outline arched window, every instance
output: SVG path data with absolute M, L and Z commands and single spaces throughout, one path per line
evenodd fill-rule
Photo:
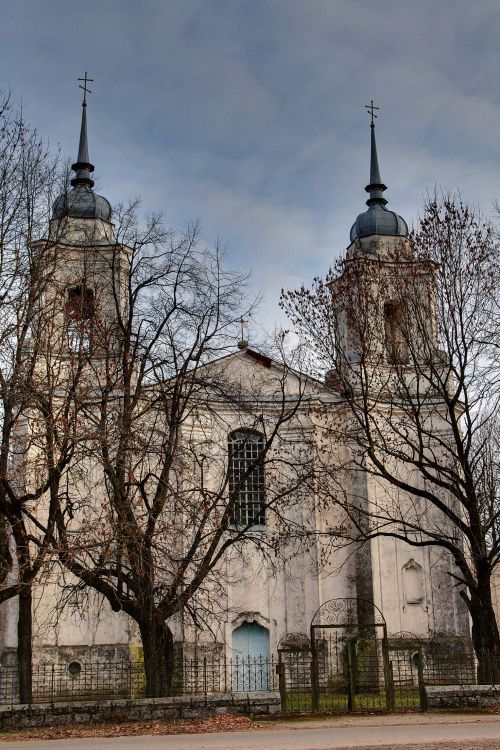
M 264 436 L 259 433 L 241 430 L 233 432 L 229 435 L 228 444 L 229 451 L 228 472 L 228 482 L 230 498 L 233 503 L 231 518 L 231 525 L 239 527 L 256 527 L 265 525 L 265 474 L 263 462 L 259 462 L 265 445 Z
M 404 311 L 403 306 L 400 302 L 389 301 L 384 304 L 384 317 L 386 345 L 389 361 L 396 364 L 404 364 L 408 362 L 408 347 L 404 335 Z
M 78 351 L 80 348 L 87 352 L 91 350 L 92 327 L 92 322 L 95 311 L 95 306 L 94 291 L 83 284 L 79 284 L 67 290 L 66 308 L 67 320 L 67 325 L 69 348 L 73 351 Z

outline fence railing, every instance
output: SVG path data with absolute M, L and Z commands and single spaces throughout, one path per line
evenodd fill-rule
M 123 661 L 96 663 L 83 663 L 75 661 L 68 665 L 54 664 L 33 665 L 32 680 L 33 703 L 47 703 L 63 701 L 100 700 L 127 698 L 142 698 L 146 696 L 146 682 L 143 663 Z M 274 691 L 278 689 L 275 659 L 262 657 L 241 659 L 228 659 L 221 655 L 215 655 L 198 658 L 177 660 L 173 677 L 173 695 L 203 695 L 232 692 Z M 0 704 L 12 705 L 19 702 L 17 668 L 13 666 L 0 666 Z
M 218 693 L 235 692 L 273 691 L 278 689 L 278 680 L 276 670 L 276 660 L 274 656 L 268 657 L 242 658 L 227 659 L 222 655 L 217 655 L 191 659 L 185 658 L 175 666 L 173 690 L 174 694 L 194 695 Z
M 422 706 L 422 691 L 424 686 L 454 684 L 470 685 L 477 683 L 476 662 L 470 643 L 466 640 L 438 639 L 418 640 L 389 638 L 384 652 L 379 641 L 349 642 L 338 637 L 322 640 L 316 671 L 318 710 L 341 711 L 361 709 L 408 708 Z M 172 689 L 174 695 L 206 695 L 236 692 L 281 691 L 283 711 L 312 711 L 311 651 L 307 648 L 296 652 L 279 653 L 279 657 L 236 658 L 229 659 L 221 652 L 189 658 L 179 655 L 175 660 Z M 122 661 L 90 663 L 75 661 L 68 664 L 34 664 L 32 676 L 34 703 L 132 698 L 146 697 L 146 681 L 142 662 Z M 18 678 L 16 666 L 0 666 L 0 704 L 11 705 L 19 702 Z M 492 654 L 490 659 L 492 680 L 498 676 L 498 657 Z
M 280 689 L 283 712 L 338 712 L 407 709 L 426 709 L 426 686 L 457 685 L 465 686 L 477 684 L 479 676 L 482 681 L 498 680 L 498 657 L 491 653 L 485 661 L 486 666 L 480 676 L 470 640 L 462 637 L 444 636 L 422 639 L 405 632 L 384 640 L 375 638 L 362 638 L 349 633 L 345 635 L 326 635 L 317 640 L 314 655 L 307 643 L 300 642 L 297 649 L 287 646 L 280 650 L 279 659 Z

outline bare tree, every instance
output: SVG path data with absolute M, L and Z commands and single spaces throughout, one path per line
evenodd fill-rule
M 295 373 L 295 387 L 288 394 L 291 371 L 260 355 L 240 353 L 240 359 L 248 356 L 257 373 L 248 381 L 248 371 L 233 368 L 235 336 L 241 314 L 245 277 L 224 270 L 219 251 L 200 248 L 198 226 L 190 226 L 181 236 L 164 230 L 158 217 L 151 218 L 145 233 L 138 233 L 134 207 L 121 212 L 115 249 L 95 280 L 90 263 L 85 288 L 98 289 L 87 335 L 87 373 L 93 389 L 86 405 L 86 433 L 79 468 L 72 481 L 72 521 L 65 511 L 65 499 L 61 495 L 58 522 L 58 547 L 61 561 L 81 582 L 103 594 L 115 611 L 124 610 L 138 625 L 142 641 L 148 696 L 168 695 L 172 689 L 173 639 L 169 619 L 183 612 L 190 614 L 195 625 L 217 615 L 223 589 L 222 562 L 231 550 L 240 553 L 252 546 L 274 554 L 281 542 L 280 530 L 286 527 L 298 502 L 306 464 L 293 456 L 295 446 L 281 437 L 282 428 L 297 421 L 304 385 Z M 233 466 L 228 472 L 228 449 Z
M 55 399 L 58 355 L 57 345 L 47 349 L 55 319 L 55 306 L 45 299 L 53 267 L 52 240 L 33 242 L 47 225 L 54 189 L 58 185 L 57 159 L 53 158 L 34 130 L 27 125 L 7 95 L 0 106 L 0 423 L 2 435 L 0 447 L 0 503 L 1 525 L 0 560 L 0 603 L 17 595 L 19 604 L 17 646 L 20 700 L 25 703 L 31 700 L 32 627 L 32 585 L 42 569 L 52 542 L 59 483 L 72 454 L 74 403 L 71 388 L 64 397 Z
M 438 548 L 450 555 L 450 584 L 457 586 L 470 614 L 479 680 L 499 679 L 500 640 L 491 597 L 491 576 L 500 556 L 498 487 L 491 468 L 497 460 L 496 426 L 499 394 L 498 321 L 500 246 L 491 226 L 458 198 L 428 199 L 421 222 L 409 241 L 374 237 L 355 242 L 348 255 L 324 280 L 316 279 L 312 288 L 282 294 L 282 304 L 310 348 L 315 368 L 328 371 L 327 382 L 341 396 L 338 407 L 326 419 L 328 437 L 346 442 L 350 448 L 349 460 L 322 468 L 323 475 L 318 477 L 328 502 L 339 504 L 349 518 L 344 543 L 390 535 L 413 546 Z M 382 499 L 367 503 L 356 495 L 354 477 L 361 472 L 383 487 Z

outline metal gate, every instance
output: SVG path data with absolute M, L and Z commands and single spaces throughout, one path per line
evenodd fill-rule
M 380 610 L 371 601 L 355 598 L 341 598 L 328 601 L 317 610 L 311 622 L 311 703 L 313 712 L 326 711 L 385 710 L 393 707 L 391 678 L 389 665 L 386 622 Z
M 388 642 L 390 681 L 392 688 L 392 707 L 408 709 L 419 708 L 423 710 L 427 709 L 427 700 L 424 683 L 424 657 L 422 641 L 412 633 L 400 632 L 389 637 Z
M 278 660 L 277 671 L 279 679 L 279 688 L 281 699 L 281 709 L 283 713 L 311 712 L 311 657 L 310 640 L 306 635 L 299 633 L 289 633 L 282 638 L 278 645 Z
M 386 622 L 379 609 L 370 601 L 351 598 L 329 600 L 317 610 L 311 623 L 310 638 L 300 633 L 287 634 L 279 643 L 277 668 L 283 713 L 304 712 L 338 712 L 369 711 L 419 708 L 426 709 L 426 697 L 424 685 L 424 659 L 422 641 L 412 634 L 402 633 L 387 638 Z

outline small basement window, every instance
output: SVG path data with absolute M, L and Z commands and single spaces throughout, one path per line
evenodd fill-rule
M 79 662 L 75 661 L 72 661 L 68 666 L 68 671 L 71 677 L 75 678 L 79 676 L 80 675 L 82 670 L 82 666 Z

